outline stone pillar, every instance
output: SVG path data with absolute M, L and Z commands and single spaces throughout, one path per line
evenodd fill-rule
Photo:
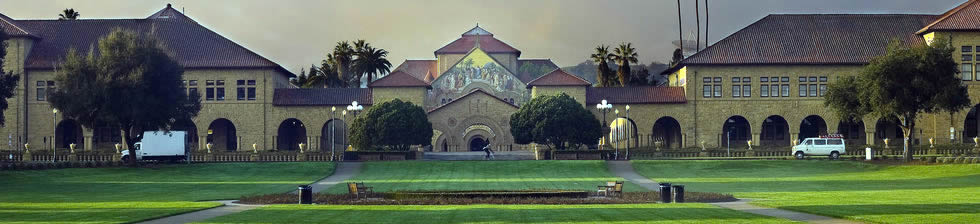
M 874 132 L 873 131 L 871 132 L 866 132 L 866 144 L 870 146 L 871 146 L 875 145 L 875 141 L 876 137 Z
M 682 148 L 682 149 L 686 147 L 687 146 L 686 141 L 687 143 L 687 135 L 685 134 L 681 134 L 681 140 L 679 144 L 680 148 Z
M 205 135 L 203 136 L 199 136 L 199 140 L 198 145 L 199 143 L 198 150 L 199 151 L 206 150 L 206 144 L 208 143 L 207 140 L 207 136 Z
M 92 135 L 85 135 L 83 141 L 83 146 L 85 151 L 94 151 L 94 139 Z
M 761 135 L 761 131 L 760 133 L 752 133 L 752 146 L 755 147 L 760 146 Z
M 799 135 L 799 133 L 792 133 L 791 131 L 790 135 L 790 139 L 791 143 L 799 144 L 800 143 L 798 139 Z

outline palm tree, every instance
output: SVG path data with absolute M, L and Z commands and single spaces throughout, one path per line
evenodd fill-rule
M 64 9 L 62 14 L 59 14 L 59 19 L 57 20 L 76 20 L 80 15 L 80 13 L 76 11 L 72 8 L 67 8 L 69 9 Z
M 328 88 L 345 88 L 347 83 L 344 80 L 338 73 L 338 67 L 336 63 L 336 59 L 332 53 L 328 53 L 326 59 L 321 62 L 321 66 L 318 70 L 324 78 L 325 83 Z
M 306 82 L 302 87 L 305 88 L 323 88 L 326 84 L 326 78 L 319 70 L 316 66 L 311 64 Z
M 357 59 L 355 59 L 356 70 L 367 75 L 367 82 L 370 83 L 376 75 L 385 74 L 390 72 L 391 64 L 386 58 L 388 51 L 381 49 L 376 49 L 370 46 L 366 46 L 359 51 L 358 52 Z
M 598 64 L 597 67 L 597 79 L 599 87 L 607 87 L 614 86 L 614 81 L 615 81 L 612 77 L 612 71 L 609 69 L 607 61 L 612 59 L 610 52 L 609 54 L 608 46 L 600 45 L 595 48 L 595 53 L 591 55 L 591 59 Z
M 290 79 L 289 82 L 294 85 L 301 88 L 304 86 L 308 79 L 308 77 L 306 74 L 305 69 L 301 69 L 301 73 L 295 78 Z
M 350 87 L 352 86 L 356 88 L 360 87 L 360 80 L 356 76 L 352 66 L 353 64 L 356 53 L 348 41 L 342 41 L 337 44 L 334 49 L 333 56 L 334 65 L 336 66 L 337 74 L 343 82 L 343 87 Z
M 614 50 L 614 54 L 612 56 L 619 66 L 619 68 L 617 71 L 617 75 L 619 79 L 621 85 L 625 86 L 629 81 L 631 74 L 630 67 L 630 63 L 638 63 L 638 55 L 635 49 L 631 45 L 631 43 L 622 43 Z

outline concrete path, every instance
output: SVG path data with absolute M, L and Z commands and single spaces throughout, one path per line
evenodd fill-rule
M 238 204 L 231 200 L 219 201 L 224 205 L 219 207 L 192 212 L 141 222 L 141 224 L 166 224 L 185 223 L 200 222 L 212 218 L 232 214 L 257 208 L 263 205 L 254 205 Z M 319 192 L 327 189 L 332 186 L 350 178 L 357 174 L 360 170 L 361 166 L 361 162 L 343 162 L 338 164 L 337 168 L 332 175 L 311 184 L 314 192 Z
M 811 223 L 828 224 L 843 224 L 862 223 L 855 221 L 849 220 L 811 214 L 785 210 L 755 206 L 747 203 L 749 200 L 742 199 L 734 202 L 729 202 L 711 203 L 711 204 L 724 208 L 760 215 L 784 218 L 796 221 Z
M 742 200 L 733 202 L 711 203 L 713 205 L 738 211 L 761 215 L 788 219 L 801 222 L 825 224 L 841 224 L 862 223 L 854 221 L 791 211 L 772 208 L 766 208 L 748 204 L 748 200 Z M 659 187 L 658 183 L 636 173 L 629 161 L 607 161 L 607 166 L 612 173 L 627 180 L 652 191 L 659 191 Z

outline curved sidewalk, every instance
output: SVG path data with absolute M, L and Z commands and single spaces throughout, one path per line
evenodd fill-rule
M 810 223 L 829 224 L 841 224 L 862 223 L 854 221 L 823 216 L 773 208 L 760 207 L 755 205 L 747 204 L 748 200 L 740 200 L 733 202 L 709 203 L 719 207 L 760 215 L 789 219 L 790 220 Z M 627 180 L 652 191 L 659 191 L 659 186 L 657 182 L 636 173 L 629 161 L 607 161 L 607 166 L 612 173 Z
M 224 201 L 216 201 L 223 203 L 223 206 L 207 209 L 171 216 L 140 222 L 140 224 L 163 224 L 186 223 L 198 222 L 217 217 L 236 213 L 264 206 L 262 205 L 250 205 L 234 203 L 234 200 L 226 200 Z M 361 166 L 361 162 L 343 162 L 338 164 L 337 168 L 333 174 L 312 184 L 313 192 L 319 192 L 325 190 L 334 185 L 342 182 L 357 174 L 360 170 Z

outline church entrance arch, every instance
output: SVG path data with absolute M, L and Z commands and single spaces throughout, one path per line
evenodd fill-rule
M 485 139 L 485 137 L 478 135 L 477 136 L 473 136 L 469 142 L 470 142 L 469 146 L 470 151 L 482 151 L 482 150 L 487 143 Z

